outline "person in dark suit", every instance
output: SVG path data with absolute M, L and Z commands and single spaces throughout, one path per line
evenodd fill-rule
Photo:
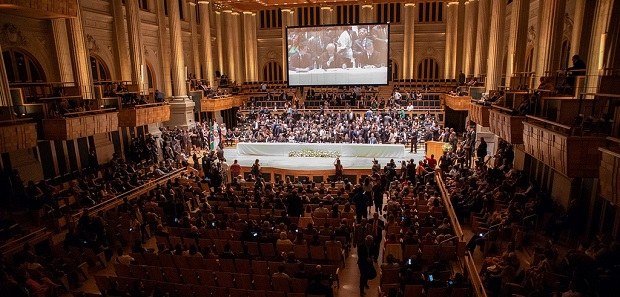
M 374 253 L 373 244 L 374 240 L 373 236 L 369 235 L 365 237 L 365 244 L 357 246 L 358 259 L 357 263 L 360 271 L 360 281 L 359 285 L 360 291 L 360 295 L 364 295 L 364 290 L 369 288 L 368 282 L 371 270 L 373 269 L 373 260 L 375 256 Z
M 302 43 L 299 48 L 298 52 L 292 56 L 291 55 L 290 62 L 290 69 L 298 72 L 302 72 L 309 71 L 312 67 L 312 58 L 308 51 L 308 47 L 307 43 Z
M 378 212 L 375 212 L 372 219 L 368 222 L 371 227 L 371 233 L 374 239 L 372 248 L 373 250 L 373 258 L 374 262 L 377 262 L 382 239 L 383 237 L 383 231 L 385 227 L 384 221 L 380 220 Z
M 358 54 L 356 59 L 358 67 L 367 68 L 375 68 L 379 67 L 386 66 L 386 62 L 382 53 L 375 51 L 373 41 L 369 40 L 365 44 L 365 52 Z
M 483 137 L 480 138 L 480 143 L 477 148 L 476 151 L 477 156 L 480 163 L 484 163 L 485 158 L 487 154 L 487 144 Z
M 321 55 L 321 64 L 323 69 L 336 68 L 350 68 L 351 66 L 350 60 L 348 61 L 338 53 L 336 51 L 336 47 L 333 43 L 329 43 L 325 48 L 326 51 Z

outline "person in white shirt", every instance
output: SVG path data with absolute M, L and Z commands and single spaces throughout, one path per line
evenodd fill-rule
M 223 181 L 225 184 L 228 183 L 229 167 L 229 166 L 227 163 L 225 158 L 223 158 L 220 164 L 221 168 L 221 172 L 223 177 Z

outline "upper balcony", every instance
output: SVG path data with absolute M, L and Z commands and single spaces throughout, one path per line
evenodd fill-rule
M 525 116 L 516 115 L 513 109 L 497 106 L 493 106 L 489 113 L 489 125 L 490 131 L 499 137 L 514 145 L 515 144 L 523 144 L 523 128 L 524 130 L 523 121 L 525 120 Z
M 143 104 L 121 109 L 118 113 L 118 126 L 125 127 L 137 127 L 155 123 L 166 122 L 170 120 L 170 106 L 165 103 L 152 103 L 148 104 Z
M 486 105 L 482 102 L 477 100 L 471 100 L 469 106 L 469 116 L 470 120 L 481 126 L 485 127 L 489 127 L 489 116 L 490 106 Z
M 538 117 L 528 115 L 526 119 L 523 123 L 524 127 L 523 134 L 523 142 L 525 146 L 525 152 L 553 168 L 558 172 L 570 178 L 594 178 L 599 176 L 599 169 L 601 158 L 598 148 L 605 145 L 605 134 L 595 130 L 583 129 L 583 125 L 564 125 Z
M 441 94 L 440 97 L 441 105 L 449 108 L 456 111 L 467 111 L 469 110 L 469 106 L 472 98 L 471 96 L 455 96 L 447 94 Z
M 37 146 L 37 137 L 36 124 L 28 119 L 22 119 L 20 120 L 12 120 L 0 121 L 0 153 L 6 153 L 24 149 L 28 149 Z
M 118 112 L 114 109 L 102 109 L 98 110 L 85 111 L 65 113 L 61 116 L 63 117 L 44 119 L 42 121 L 44 139 L 49 140 L 70 140 L 90 136 L 101 133 L 105 133 L 117 131 L 119 126 L 118 117 Z
M 223 96 L 218 96 L 211 98 L 203 97 L 200 102 L 200 112 L 211 112 L 224 110 L 229 109 L 235 107 L 239 107 L 243 105 L 247 99 L 247 95 L 221 95 Z
M 77 11 L 79 8 L 77 0 L 30 0 L 26 1 L 22 0 L 0 0 L 0 7 L 4 12 L 16 15 L 30 17 L 45 19 L 68 17 L 77 17 Z

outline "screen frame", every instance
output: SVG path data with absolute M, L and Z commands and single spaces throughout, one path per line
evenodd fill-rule
M 291 88 L 298 87 L 327 87 L 350 86 L 385 86 L 390 85 L 390 79 L 392 67 L 390 63 L 390 39 L 391 29 L 390 22 L 386 22 L 382 23 L 378 22 L 370 23 L 342 24 L 344 25 L 324 24 L 312 26 L 285 26 L 285 50 L 282 54 L 286 56 L 285 70 L 287 75 L 286 80 L 287 87 Z M 288 43 L 289 29 L 305 29 L 325 27 L 353 26 L 363 26 L 366 25 L 386 25 L 388 33 L 387 50 L 387 64 L 388 64 L 386 76 L 386 83 L 376 84 L 336 84 L 314 85 L 291 85 L 288 75 L 289 71 L 288 52 Z

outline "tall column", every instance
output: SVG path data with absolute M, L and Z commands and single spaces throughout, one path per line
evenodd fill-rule
M 245 69 L 243 61 L 244 61 L 244 49 L 243 44 L 241 41 L 241 34 L 242 30 L 241 25 L 241 15 L 237 12 L 232 12 L 232 29 L 233 37 L 232 48 L 234 55 L 234 62 L 236 77 L 234 77 L 235 82 L 241 83 L 245 81 Z
M 10 92 L 8 79 L 4 62 L 4 59 L 0 59 L 0 106 L 11 106 L 12 104 Z M 2 47 L 0 43 L 0 53 L 2 53 Z
M 159 56 L 162 76 L 161 83 L 163 87 L 163 91 L 166 97 L 173 97 L 172 84 L 170 62 L 170 48 L 169 44 L 167 28 L 166 17 L 164 13 L 164 4 L 163 0 L 156 0 L 156 8 L 158 29 L 158 33 L 160 52 Z
M 198 35 L 196 15 L 196 2 L 192 1 L 188 1 L 190 8 L 189 12 L 190 22 L 190 33 L 191 31 L 190 39 L 192 51 L 193 65 L 193 72 L 198 80 L 202 78 L 201 71 L 201 66 L 199 50 L 198 41 L 199 36 Z
M 168 11 L 170 43 L 171 73 L 172 71 L 172 89 L 173 91 L 170 105 L 171 111 L 171 116 L 168 125 L 186 128 L 194 125 L 194 115 L 193 111 L 195 104 L 188 96 L 186 80 L 186 71 L 183 48 L 179 2 L 177 1 L 167 1 L 168 5 Z
M 505 30 L 506 8 L 506 1 L 492 1 L 492 12 L 490 33 L 487 72 L 486 87 L 486 91 L 497 89 L 501 82 L 504 48 Z
M 463 70 L 464 44 L 464 32 L 466 19 L 465 18 L 465 2 L 468 0 L 459 0 L 457 7 L 457 24 L 456 28 L 455 49 L 456 52 L 455 55 L 454 69 L 455 77 Z
M 200 46 L 201 56 L 203 61 L 204 73 L 204 78 L 208 80 L 210 85 L 214 86 L 215 77 L 214 76 L 214 70 L 211 39 L 210 13 L 208 1 L 198 1 L 199 8 L 198 6 L 201 21 L 200 24 L 201 48 Z
M 523 42 L 527 37 L 527 29 L 528 27 L 530 0 L 513 0 L 512 4 L 511 13 L 510 34 L 507 40 L 508 42 L 508 47 L 506 69 L 506 81 L 505 85 L 508 86 L 513 87 L 511 81 L 515 72 L 523 72 L 525 65 L 526 48 L 527 44 Z
M 239 75 L 237 72 L 237 62 L 236 46 L 238 46 L 238 42 L 236 39 L 236 32 L 238 31 L 238 27 L 236 26 L 235 17 L 232 10 L 227 10 L 222 12 L 223 14 L 225 27 L 226 37 L 223 41 L 225 44 L 225 49 L 223 53 L 225 57 L 224 58 L 226 73 L 231 80 L 237 80 Z
M 445 33 L 446 41 L 445 57 L 444 66 L 444 77 L 447 79 L 451 79 L 455 78 L 456 63 L 456 59 L 457 47 L 456 49 L 458 18 L 458 2 L 449 2 L 446 6 L 447 11 L 446 22 L 446 35 Z
M 586 9 L 586 0 L 575 0 L 575 4 L 572 33 L 571 40 L 571 56 L 580 54 L 579 49 L 580 49 L 581 39 L 583 29 L 584 21 L 584 12 Z M 581 53 L 582 55 L 585 53 Z
M 464 37 L 463 68 L 463 73 L 467 76 L 474 75 L 474 64 L 476 45 L 477 28 L 478 10 L 478 0 L 470 0 L 465 3 L 465 28 Z
M 52 25 L 58 68 L 59 66 L 60 80 L 62 82 L 74 82 L 73 71 L 71 61 L 71 56 L 69 48 L 69 43 L 67 29 L 67 24 L 65 19 L 60 18 L 58 19 L 51 19 Z
M 281 9 L 282 19 L 282 60 L 283 78 L 285 81 L 288 80 L 288 74 L 287 70 L 288 60 L 288 51 L 287 44 L 286 27 L 292 22 L 293 16 L 293 11 L 287 8 L 285 9 Z
M 221 73 L 226 71 L 224 61 L 224 52 L 223 54 L 224 43 L 222 30 L 223 28 L 222 15 L 220 11 L 216 11 L 216 40 L 217 44 L 218 62 L 218 68 L 217 68 L 220 72 Z
M 598 92 L 600 76 L 603 75 L 603 70 L 605 67 L 605 55 L 608 55 L 606 46 L 607 40 L 610 36 L 610 25 L 612 18 L 612 11 L 614 4 L 614 0 L 598 0 L 596 6 L 596 7 L 592 30 L 592 35 L 588 58 L 586 62 L 586 84 L 587 88 L 585 92 L 592 93 Z
M 414 20 L 417 16 L 417 7 L 415 3 L 404 3 L 404 29 L 403 52 L 403 78 L 408 79 L 413 79 L 415 75 L 415 56 L 414 58 L 415 50 L 415 37 L 414 39 L 415 31 L 415 24 Z
M 186 77 L 185 65 L 183 48 L 183 44 L 181 32 L 181 22 L 178 1 L 167 1 L 168 5 L 169 32 L 170 40 L 170 48 L 171 66 L 173 90 L 172 95 L 174 97 L 184 98 L 184 96 L 187 96 Z
M 540 22 L 538 45 L 538 50 L 536 68 L 536 77 L 539 77 L 554 73 L 558 69 L 560 62 L 560 56 L 566 1 L 567 0 L 547 0 L 542 2 L 542 10 L 540 15 L 545 17 L 545 20 Z
M 88 99 L 93 99 L 93 83 L 90 66 L 89 52 L 86 46 L 82 22 L 81 9 L 78 4 L 77 17 L 68 19 L 68 24 L 71 49 L 71 53 L 74 69 L 74 76 L 76 84 L 80 88 L 83 98 Z
M 489 38 L 490 22 L 490 0 L 478 0 L 478 8 L 477 31 L 475 51 L 474 74 L 477 77 L 479 77 L 486 72 L 487 68 L 487 59 Z
M 139 88 L 139 92 L 142 94 L 145 88 L 143 78 L 143 66 L 144 62 L 140 26 L 141 22 L 139 13 L 140 11 L 138 3 L 138 0 L 126 0 L 126 6 L 127 24 L 129 40 L 129 46 L 131 62 L 131 79 L 133 84 L 137 84 Z
M 372 23 L 375 21 L 374 12 L 374 6 L 371 4 L 366 4 L 362 5 L 361 17 L 360 19 L 362 23 Z
M 251 12 L 243 12 L 244 43 L 245 53 L 245 65 L 246 81 L 258 81 L 257 52 L 256 24 L 256 13 Z
M 319 9 L 321 9 L 321 22 L 323 25 L 327 25 L 334 24 L 333 12 L 333 8 L 328 6 L 323 6 Z
M 125 33 L 125 26 L 122 0 L 113 0 L 111 4 L 112 5 L 113 15 L 115 46 L 113 47 L 115 50 L 116 59 L 118 62 L 118 75 L 122 81 L 127 81 L 131 80 L 131 67 L 130 62 L 128 58 L 129 54 L 127 50 L 128 46 L 128 42 Z

